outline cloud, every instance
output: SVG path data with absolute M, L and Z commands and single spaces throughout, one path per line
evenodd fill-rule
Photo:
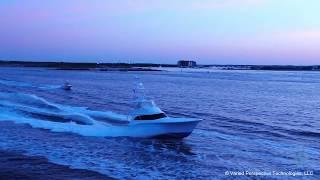
M 282 35 L 285 37 L 290 38 L 309 40 L 315 40 L 319 41 L 320 39 L 320 30 L 308 30 L 304 31 L 298 31 L 288 32 Z
M 253 6 L 262 5 L 267 2 L 265 1 L 267 0 L 205 0 L 201 1 L 193 1 L 191 4 L 192 7 L 196 9 L 205 9 L 222 8 L 232 7 L 243 6 Z
M 78 13 L 87 12 L 93 10 L 103 12 L 106 14 L 127 15 L 133 13 L 138 13 L 166 10 L 172 11 L 189 10 L 209 9 L 218 8 L 257 6 L 262 5 L 269 0 L 172 0 L 135 0 L 121 0 L 113 1 L 93 0 L 89 1 L 83 0 L 72 0 L 62 3 L 72 12 L 74 11 Z M 62 1 L 58 0 L 56 1 Z
M 66 1 L 62 0 L 45 1 L 37 0 L 31 0 L 29 1 L 13 1 L 9 3 L 0 2 L 0 15 L 5 14 L 4 11 L 9 11 L 9 13 L 33 12 L 35 16 L 37 12 L 44 11 L 38 16 L 41 16 L 47 12 L 47 14 L 53 13 L 72 14 L 89 14 L 119 15 L 129 15 L 139 13 L 161 11 L 166 10 L 170 11 L 193 10 L 203 9 L 222 8 L 235 7 L 252 6 L 261 5 L 268 0 L 172 0 L 125 0 L 110 1 L 100 0 L 70 0 Z

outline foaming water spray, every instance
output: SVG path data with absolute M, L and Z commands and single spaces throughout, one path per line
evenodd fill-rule
M 117 132 L 116 128 L 112 128 L 112 132 L 110 127 L 118 127 L 116 126 L 112 126 L 107 120 L 109 119 L 114 121 L 125 122 L 127 121 L 127 116 L 109 111 L 93 111 L 83 107 L 76 107 L 53 103 L 46 100 L 35 95 L 32 95 L 20 93 L 0 93 L 0 121 L 13 121 L 17 123 L 27 123 L 34 127 L 47 129 L 59 132 L 71 132 L 89 136 L 122 136 L 123 134 Z
M 95 136 L 116 137 L 120 136 L 135 137 L 164 137 L 183 138 L 189 135 L 200 121 L 200 119 L 184 118 L 175 118 L 169 117 L 150 99 L 146 98 L 145 89 L 143 83 L 137 81 L 134 89 L 135 105 L 134 109 L 127 115 L 115 113 L 111 111 L 94 111 L 84 107 L 77 107 L 64 105 L 50 102 L 35 95 L 32 95 L 20 93 L 0 93 L 0 111 L 2 112 L 0 116 L 0 121 L 13 121 L 17 123 L 25 123 L 29 124 L 33 127 L 48 129 L 57 132 L 71 132 L 86 136 Z

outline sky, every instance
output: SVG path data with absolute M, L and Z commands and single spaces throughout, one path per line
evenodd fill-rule
M 0 59 L 7 60 L 90 62 L 123 62 L 136 63 L 140 62 L 161 63 L 174 63 L 182 59 L 194 60 L 201 64 L 282 64 L 307 65 L 320 64 L 320 0 L 314 0 L 52 0 L 48 1 L 40 0 L 0 0 Z

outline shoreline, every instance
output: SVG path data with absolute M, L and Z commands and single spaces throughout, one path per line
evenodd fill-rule
M 178 68 L 182 69 L 189 68 L 193 69 L 214 70 L 240 70 L 273 71 L 320 71 L 320 65 L 200 65 L 193 67 L 180 67 L 175 64 L 164 64 L 142 63 L 83 63 L 61 62 L 43 62 L 21 61 L 6 61 L 0 60 L 0 67 L 39 67 L 46 68 L 54 70 L 63 70 L 86 71 L 165 71 L 160 68 Z

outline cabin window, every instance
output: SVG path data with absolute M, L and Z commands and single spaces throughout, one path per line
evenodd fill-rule
M 158 113 L 160 114 L 146 115 L 138 116 L 134 119 L 137 120 L 153 120 L 162 118 L 167 117 L 164 113 Z

